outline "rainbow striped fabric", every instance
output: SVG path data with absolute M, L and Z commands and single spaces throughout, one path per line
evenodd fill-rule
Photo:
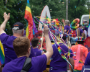
M 25 11 L 25 16 L 24 17 L 28 22 L 26 25 L 26 37 L 27 37 L 31 40 L 33 37 L 33 20 L 30 7 L 29 0 L 27 0 L 27 3 Z
M 4 64 L 5 60 L 5 58 L 4 49 L 2 44 L 0 40 L 0 60 L 1 64 Z
M 83 63 L 83 61 L 79 60 L 79 63 Z

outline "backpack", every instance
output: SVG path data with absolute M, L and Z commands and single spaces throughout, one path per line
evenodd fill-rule
M 22 68 L 21 72 L 28 72 L 32 65 L 31 62 L 31 58 L 26 58 L 26 59 Z

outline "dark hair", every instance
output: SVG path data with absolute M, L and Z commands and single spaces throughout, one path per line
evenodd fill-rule
M 16 38 L 13 42 L 13 44 L 14 50 L 17 56 L 27 55 L 25 54 L 27 53 L 29 48 L 30 48 L 30 40 L 28 38 L 24 37 L 20 37 Z
M 51 39 L 51 43 L 54 43 L 53 39 L 52 41 Z
M 66 37 L 67 39 L 66 34 L 65 35 L 64 33 L 62 38 L 65 42 L 66 41 Z
M 80 28 L 82 25 L 79 25 Z
M 77 41 L 78 44 L 82 44 L 83 46 L 84 42 L 85 41 Z
M 74 44 L 74 43 L 70 45 L 72 46 L 76 44 Z
M 31 42 L 32 46 L 32 47 L 36 47 L 38 45 L 39 39 L 37 38 L 33 38 Z

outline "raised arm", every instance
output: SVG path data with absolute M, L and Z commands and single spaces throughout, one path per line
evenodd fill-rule
M 4 31 L 6 26 L 6 24 L 10 17 L 10 13 L 6 14 L 6 12 L 4 12 L 4 20 L 0 27 L 0 36 L 3 32 L 4 33 L 6 32 Z
M 53 54 L 53 50 L 51 42 L 49 37 L 49 33 L 48 35 L 49 31 L 48 26 L 44 25 L 44 34 L 46 42 L 46 48 L 47 52 L 45 54 L 47 58 L 47 63 Z

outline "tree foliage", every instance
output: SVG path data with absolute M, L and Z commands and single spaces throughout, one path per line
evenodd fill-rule
M 82 18 L 80 17 L 84 14 L 88 14 L 89 13 L 86 7 L 84 6 L 86 2 L 86 0 L 69 0 L 69 11 L 68 9 L 69 13 L 69 20 L 71 20 L 71 21 L 75 18 Z
M 24 17 L 25 9 L 27 1 L 25 0 L 0 0 L 0 25 L 3 21 L 3 13 L 5 12 L 9 13 L 10 11 L 11 16 L 9 21 L 8 22 L 7 26 L 6 27 L 6 32 L 9 34 L 11 34 L 11 29 L 14 23 L 19 21 L 23 23 L 25 25 L 26 22 L 25 21 Z M 61 19 L 65 19 L 66 17 L 66 0 L 29 0 L 30 2 L 30 6 L 33 18 L 35 16 L 40 16 L 43 8 L 44 8 L 45 5 L 48 5 L 50 10 L 51 16 L 52 19 L 57 18 L 61 21 Z M 85 0 L 69 0 L 69 19 L 72 20 L 73 20 L 73 19 L 78 17 L 78 18 L 82 17 L 80 16 L 89 12 L 88 11 L 84 6 L 85 2 Z

